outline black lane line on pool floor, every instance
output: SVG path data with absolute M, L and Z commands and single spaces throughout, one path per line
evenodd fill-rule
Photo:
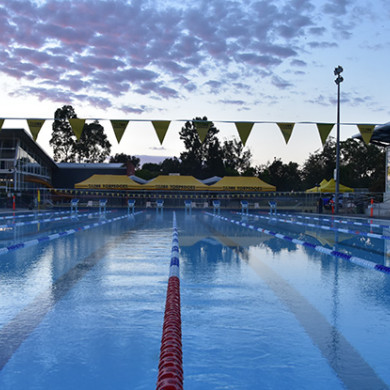
M 286 305 L 302 326 L 313 342 L 319 349 L 337 375 L 348 389 L 365 389 L 369 390 L 378 389 L 389 389 L 388 385 L 381 380 L 373 369 L 364 359 L 360 354 L 345 338 L 334 326 L 330 324 L 324 316 L 303 296 L 285 280 L 258 258 L 256 262 L 248 263 L 255 271 L 267 284 L 281 301 Z M 220 239 L 225 235 L 211 226 L 205 224 L 211 233 L 216 233 Z M 240 247 L 239 242 L 235 246 Z M 233 241 L 228 237 L 229 242 Z
M 19 347 L 30 335 L 41 322 L 45 316 L 71 289 L 74 285 L 82 279 L 85 274 L 89 271 L 114 247 L 119 243 L 123 241 L 123 237 L 131 232 L 134 228 L 140 226 L 132 226 L 130 231 L 125 232 L 91 254 L 61 277 L 54 282 L 50 287 L 41 293 L 29 304 L 24 308 L 9 322 L 4 327 L 0 329 L 0 371 L 1 371 Z

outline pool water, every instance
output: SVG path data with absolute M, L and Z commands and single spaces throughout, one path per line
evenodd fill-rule
M 233 220 L 354 256 L 388 266 L 387 239 L 365 236 L 364 231 L 387 237 L 386 220 L 376 228 L 368 221 L 343 219 L 343 223 L 321 220 L 307 220 L 294 217 L 246 216 L 226 211 L 220 214 L 228 220 L 200 212 L 185 213 L 176 211 L 180 250 L 180 270 L 184 389 L 378 389 L 390 387 L 390 372 L 388 365 L 390 354 L 390 274 L 359 266 L 339 257 L 320 253 L 312 248 L 235 224 Z M 0 389 L 154 389 L 156 385 L 171 249 L 173 210 L 147 211 L 131 216 L 112 210 L 105 217 L 80 212 L 78 217 L 56 221 L 23 225 L 0 232 L 1 243 L 4 248 L 40 237 L 41 242 L 0 255 Z M 19 221 L 43 220 L 43 216 L 32 216 Z M 345 233 L 346 221 L 355 233 Z M 47 241 L 43 238 L 57 233 L 56 239 Z M 76 230 L 72 234 L 60 235 L 70 229 Z M 319 226 L 329 226 L 334 230 L 325 230 Z M 353 221 L 365 224 L 353 227 Z

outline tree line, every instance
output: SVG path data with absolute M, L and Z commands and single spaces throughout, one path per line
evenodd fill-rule
M 52 130 L 52 137 L 49 142 L 53 149 L 53 159 L 58 162 L 71 162 L 88 163 L 109 161 L 110 162 L 132 163 L 138 176 L 148 180 L 160 175 L 166 175 L 170 173 L 179 173 L 183 175 L 191 175 L 199 179 L 203 179 L 215 176 L 256 176 L 268 183 L 276 186 L 278 191 L 302 191 L 317 185 L 324 179 L 328 180 L 332 178 L 335 167 L 336 144 L 333 138 L 329 138 L 323 148 L 313 152 L 301 166 L 295 162 L 283 163 L 280 158 L 276 158 L 271 162 L 255 166 L 251 164 L 252 154 L 249 148 L 245 148 L 241 141 L 234 139 L 221 142 L 217 136 L 219 131 L 212 123 L 204 141 L 200 141 L 193 121 L 187 121 L 180 131 L 179 135 L 184 144 L 184 150 L 179 157 L 168 158 L 158 164 L 152 163 L 146 163 L 140 166 L 140 158 L 122 153 L 111 156 L 111 144 L 104 133 L 104 129 L 97 120 L 90 124 L 85 124 L 81 137 L 77 140 L 68 121 L 69 118 L 77 118 L 74 108 L 68 105 L 56 110 Z M 360 141 L 352 139 L 340 142 L 340 183 L 353 188 L 366 188 L 372 191 L 383 192 L 385 179 L 385 149 L 372 144 L 367 145 Z M 207 121 L 207 117 L 197 117 L 193 119 Z

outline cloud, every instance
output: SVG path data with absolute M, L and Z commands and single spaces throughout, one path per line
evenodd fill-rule
M 286 89 L 292 86 L 292 83 L 288 82 L 287 80 L 283 79 L 282 78 L 277 76 L 273 76 L 272 79 L 272 84 L 278 88 L 281 89 Z
M 237 91 L 238 83 L 253 84 L 257 76 L 282 89 L 292 86 L 291 82 L 280 77 L 281 64 L 304 67 L 307 62 L 299 56 L 307 49 L 312 50 L 337 47 L 336 43 L 324 37 L 338 30 L 344 40 L 350 36 L 354 23 L 339 17 L 346 14 L 351 7 L 351 0 L 329 0 L 321 7 L 308 0 L 282 0 L 277 3 L 264 0 L 256 1 L 221 0 L 178 3 L 174 1 L 160 2 L 156 0 L 130 2 L 113 0 L 98 1 L 90 0 L 67 1 L 55 0 L 14 0 L 0 5 L 0 58 L 2 62 L 0 73 L 17 80 L 39 99 L 57 101 L 67 96 L 75 101 L 82 100 L 98 107 L 123 106 L 117 103 L 119 98 L 138 94 L 150 99 L 181 100 L 196 92 L 202 94 L 209 93 L 211 87 L 213 94 Z M 229 73 L 239 75 L 230 86 L 226 82 Z M 331 24 L 322 17 L 323 13 L 331 17 Z

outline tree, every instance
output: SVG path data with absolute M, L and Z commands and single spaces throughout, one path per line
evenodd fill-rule
M 78 141 L 69 123 L 69 119 L 73 118 L 77 118 L 74 108 L 70 105 L 66 105 L 61 108 L 57 109 L 54 115 L 54 120 L 52 128 L 52 137 L 49 142 L 53 149 L 53 157 L 56 162 L 103 162 L 109 154 L 111 149 L 111 145 L 104 133 L 104 128 L 96 121 L 90 124 L 84 125 L 83 132 Z
M 330 180 L 334 175 L 334 171 L 336 164 L 336 144 L 333 138 L 329 137 L 322 150 L 322 151 L 317 150 L 312 154 L 310 154 L 308 158 L 303 165 L 302 170 L 302 176 L 304 183 L 304 188 L 311 188 L 315 186 L 320 183 L 323 179 Z
M 364 143 L 354 139 L 348 139 L 345 141 L 340 142 L 340 183 L 353 188 L 368 188 L 373 191 L 384 192 L 385 173 L 384 171 L 385 163 L 385 154 L 384 150 L 377 146 L 372 144 L 367 145 Z M 322 151 L 317 151 L 309 156 L 305 162 L 302 169 L 302 176 L 305 184 L 304 188 L 311 188 L 318 184 L 324 179 L 328 180 L 334 177 L 334 173 L 336 157 L 336 143 L 331 137 L 326 143 Z
M 252 155 L 249 149 L 244 151 L 244 146 L 242 142 L 235 139 L 231 140 L 226 140 L 223 145 L 223 161 L 225 168 L 226 172 L 230 175 L 235 175 L 242 174 L 250 170 L 250 164 Z
M 82 163 L 102 163 L 109 156 L 111 149 L 111 144 L 108 140 L 103 128 L 98 121 L 94 121 L 93 123 L 89 124 L 85 124 L 83 130 L 82 134 L 80 138 L 74 145 L 75 154 L 77 162 Z
M 181 163 L 179 159 L 176 157 L 172 157 L 174 158 L 168 158 L 162 161 L 160 165 L 161 169 L 161 174 L 163 175 L 167 175 L 171 173 L 176 173 L 180 172 L 181 167 Z
M 355 139 L 348 139 L 340 143 L 340 158 L 341 162 L 340 171 L 340 181 L 347 186 L 354 188 L 368 188 L 373 191 L 383 192 L 385 183 L 385 149 L 372 144 L 366 144 Z
M 260 166 L 258 169 L 258 174 L 259 178 L 266 182 L 270 184 L 275 185 L 278 191 L 290 191 L 292 190 L 299 191 L 304 189 L 302 183 L 301 176 L 301 172 L 297 163 L 291 162 L 284 164 L 281 160 L 275 158 L 273 162 L 266 165 Z
M 199 178 L 204 178 L 211 174 L 212 175 L 220 174 L 221 168 L 223 167 L 222 152 L 218 138 L 216 136 L 219 131 L 212 123 L 203 142 L 200 141 L 194 122 L 195 121 L 207 121 L 207 117 L 197 117 L 192 122 L 187 121 L 179 134 L 181 139 L 183 140 L 186 151 L 181 153 L 180 157 L 181 163 L 181 174 L 192 175 Z
M 112 163 L 120 163 L 127 164 L 127 162 L 129 162 L 133 164 L 134 168 L 136 170 L 140 168 L 140 162 L 141 162 L 140 158 L 122 153 L 118 153 L 114 155 L 116 156 L 111 156 L 109 162 Z
M 54 116 L 54 121 L 52 127 L 52 136 L 49 142 L 50 146 L 53 147 L 53 157 L 54 161 L 59 162 L 75 162 L 74 150 L 74 146 L 76 142 L 76 138 L 68 121 L 71 118 L 78 118 L 72 106 L 66 105 L 56 110 Z

